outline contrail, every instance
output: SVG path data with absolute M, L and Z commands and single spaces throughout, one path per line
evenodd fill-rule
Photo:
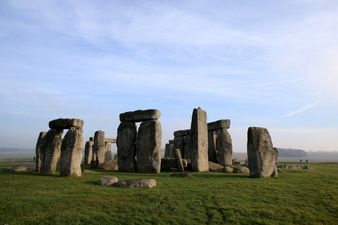
M 310 109 L 314 107 L 320 103 L 321 102 L 317 101 L 315 102 L 314 102 L 299 109 L 295 111 L 291 112 L 286 115 L 286 117 L 291 117 L 298 114 Z

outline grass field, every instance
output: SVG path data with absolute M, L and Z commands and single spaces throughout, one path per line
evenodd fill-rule
M 29 224 L 128 224 L 268 224 L 338 224 L 338 164 L 313 164 L 314 170 L 302 170 L 282 169 L 278 178 L 258 179 L 250 178 L 246 175 L 217 173 L 195 173 L 190 177 L 170 177 L 168 172 L 157 175 L 149 174 L 133 174 L 113 172 L 107 172 L 87 173 L 78 178 L 70 177 L 62 177 L 42 176 L 30 173 L 16 173 L 5 172 L 4 168 L 16 163 L 0 163 L 0 225 Z M 114 175 L 120 179 L 133 178 L 155 178 L 157 182 L 157 187 L 153 189 L 121 189 L 96 185 L 95 181 L 104 175 Z

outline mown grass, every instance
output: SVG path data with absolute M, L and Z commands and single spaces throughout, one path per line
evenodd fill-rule
M 43 176 L 35 174 L 25 173 L 20 174 L 7 172 L 3 169 L 0 169 L 0 224 L 101 224 L 244 224 L 338 224 L 338 164 L 313 164 L 314 170 L 300 170 L 283 169 L 278 178 L 260 179 L 253 179 L 245 175 L 217 173 L 195 173 L 190 177 L 170 177 L 169 173 L 153 174 L 133 174 L 113 172 L 86 173 L 80 178 Z M 153 189 L 121 189 L 96 185 L 95 181 L 105 175 L 114 175 L 120 179 L 139 178 L 155 178 L 157 182 L 157 187 Z M 10 163 L 1 163 L 0 168 L 10 167 Z

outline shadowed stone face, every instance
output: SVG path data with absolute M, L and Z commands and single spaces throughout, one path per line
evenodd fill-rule
M 105 151 L 105 162 L 108 161 L 112 160 L 113 159 L 112 152 L 112 142 L 106 142 L 105 145 L 106 150 Z
M 61 151 L 60 168 L 60 175 L 63 176 L 80 176 L 82 175 L 81 168 L 81 164 L 83 148 L 83 138 L 82 133 L 83 135 L 83 130 L 84 129 L 80 128 L 71 127 L 66 134 L 63 140 L 62 145 Z
M 68 129 L 72 127 L 78 128 L 82 128 L 84 123 L 84 121 L 80 119 L 68 119 L 58 118 L 60 119 L 53 120 L 49 122 L 49 127 L 52 129 Z
M 119 171 L 126 172 L 135 172 L 136 168 L 136 163 L 135 159 L 136 153 L 136 143 L 137 129 L 135 123 L 131 122 L 121 122 L 118 128 L 117 141 L 116 139 L 117 149 L 118 163 Z
M 85 149 L 84 164 L 90 164 L 93 156 L 93 148 L 94 142 L 92 141 L 87 141 L 85 145 Z
M 212 162 L 217 163 L 216 154 L 216 140 L 217 136 L 216 135 L 216 131 L 209 131 L 208 134 L 208 160 Z
M 62 137 L 63 131 L 64 130 L 50 129 L 47 133 L 45 137 L 46 145 L 45 144 L 44 156 L 43 165 L 41 171 L 42 173 L 47 175 L 51 175 L 55 174 L 57 165 L 60 159 L 62 141 Z
M 250 177 L 269 177 L 273 175 L 275 171 L 276 167 L 275 161 L 277 157 L 278 152 L 274 150 L 270 135 L 267 129 L 265 128 L 254 127 L 250 127 L 248 130 L 247 154 L 248 156 L 248 164 L 250 171 Z
M 191 154 L 191 158 L 192 170 L 198 172 L 209 171 L 208 158 L 208 138 L 207 119 L 207 115 L 205 111 L 204 111 L 200 108 L 193 110 L 192 120 L 191 125 L 190 150 Z
M 104 163 L 105 159 L 105 154 L 106 150 L 105 145 L 105 132 L 101 130 L 97 131 L 96 130 L 94 137 L 94 152 L 96 156 L 96 161 L 99 163 Z
M 218 163 L 224 166 L 231 166 L 232 164 L 232 142 L 231 137 L 227 129 L 220 129 L 216 131 L 216 157 L 217 163 Z
M 159 121 L 154 120 L 152 121 L 146 121 L 142 122 L 139 128 L 136 145 L 137 153 L 137 168 L 138 172 L 142 172 L 159 173 L 161 166 L 161 144 L 162 134 L 161 125 Z
M 154 109 L 151 109 L 147 110 L 137 110 L 137 111 L 121 113 L 120 116 L 120 121 L 123 122 L 138 122 L 150 120 L 156 120 L 160 118 L 161 114 L 159 110 Z
M 45 137 L 47 133 L 48 132 L 40 132 L 37 142 L 36 147 L 36 171 L 39 172 L 40 172 L 43 162 L 44 156 L 44 152 L 46 143 L 45 141 Z

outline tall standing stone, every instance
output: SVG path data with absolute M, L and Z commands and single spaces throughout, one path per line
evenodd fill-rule
M 134 122 L 121 122 L 118 128 L 116 144 L 118 144 L 117 145 L 118 167 L 120 172 L 135 172 L 136 170 L 136 144 L 137 130 L 136 126 Z
M 47 133 L 45 137 L 46 145 L 45 144 L 44 156 L 43 165 L 41 171 L 41 173 L 48 175 L 52 175 L 56 173 L 57 166 L 59 162 L 60 158 L 61 151 L 62 139 L 63 130 L 61 129 L 50 129 Z
M 175 156 L 177 164 L 177 168 L 179 172 L 184 172 L 184 168 L 182 160 L 181 151 L 179 149 L 175 149 Z
M 185 135 L 183 138 L 183 158 L 189 160 L 187 159 L 191 159 L 190 152 L 190 135 Z
M 150 120 L 142 122 L 139 128 L 136 145 L 137 153 L 137 171 L 140 172 L 159 173 L 161 166 L 161 144 L 162 134 L 161 125 L 159 121 L 155 120 Z
M 216 131 L 209 131 L 208 134 L 208 160 L 212 162 L 217 163 L 216 154 L 216 140 L 217 138 Z
M 191 158 L 192 170 L 198 172 L 209 171 L 208 156 L 208 136 L 207 119 L 207 115 L 205 111 L 200 108 L 198 108 L 193 110 L 191 126 L 190 149 L 191 154 Z
M 94 135 L 94 152 L 96 156 L 96 162 L 97 164 L 104 163 L 105 161 L 105 154 L 106 150 L 105 145 L 105 132 L 101 130 L 97 131 L 96 131 Z
M 47 132 L 40 132 L 39 135 L 36 145 L 36 156 L 35 161 L 36 159 L 36 171 L 39 173 L 42 166 L 44 157 L 45 143 L 46 145 L 45 138 Z
M 113 159 L 112 152 L 112 142 L 108 141 L 106 142 L 105 143 L 105 162 L 110 161 Z
M 63 176 L 80 176 L 82 175 L 81 168 L 81 164 L 83 148 L 83 130 L 84 129 L 80 128 L 71 127 L 66 134 L 63 140 L 62 145 L 61 151 L 60 170 L 60 175 Z
M 85 145 L 85 149 L 84 164 L 86 165 L 90 164 L 93 156 L 93 148 L 94 142 L 92 141 L 87 141 Z
M 276 165 L 275 161 L 277 157 L 278 152 L 274 150 L 270 135 L 266 128 L 253 127 L 249 127 L 248 131 L 247 150 L 248 160 L 248 164 L 250 172 L 250 177 L 269 177 L 275 175 Z
M 230 135 L 227 129 L 220 129 L 216 131 L 216 157 L 217 163 L 222 165 L 225 166 L 232 166 L 232 140 Z

